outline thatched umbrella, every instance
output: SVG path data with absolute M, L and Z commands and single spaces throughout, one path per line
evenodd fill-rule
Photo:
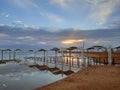
M 57 52 L 61 49 L 59 49 L 55 47 L 56 48 L 51 49 L 51 51 L 55 51 L 55 68 L 57 68 Z
M 68 47 L 70 48 L 66 48 L 66 50 L 69 50 L 69 70 L 71 70 L 71 51 L 77 49 L 77 47 Z
M 13 51 L 14 55 L 13 59 L 16 60 L 16 56 L 17 52 L 23 51 L 20 49 L 16 49 Z
M 73 46 L 69 48 L 71 48 L 71 50 L 79 49 L 78 48 L 78 47 Z
M 46 52 L 45 54 L 46 50 L 44 49 L 40 49 L 37 51 L 41 52 L 42 51 L 44 55 L 43 61 L 44 59 L 44 66 L 45 64 L 45 56 Z
M 1 60 L 5 59 L 2 57 L 4 57 L 4 53 L 5 49 L 0 49 L 1 53 Z
M 28 50 L 29 52 L 33 52 L 34 54 L 34 64 L 36 64 L 36 51 L 34 50 Z
M 9 49 L 6 49 L 7 52 L 8 50 L 9 56 L 9 60 L 11 60 L 11 51 L 13 50 Z

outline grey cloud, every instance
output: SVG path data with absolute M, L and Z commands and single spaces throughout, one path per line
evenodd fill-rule
M 15 21 L 12 22 L 14 23 L 12 23 L 14 27 L 23 27 L 24 26 L 24 22 L 19 20 Z
M 66 29 L 61 29 L 57 30 L 60 32 L 52 32 L 48 30 L 50 29 L 44 28 L 35 29 L 33 28 L 21 28 L 6 26 L 0 26 L 0 33 L 7 35 L 8 35 L 8 37 L 0 38 L 0 42 L 3 44 L 0 43 L 0 47 L 1 46 L 5 45 L 3 46 L 9 45 L 17 47 L 17 46 L 22 47 L 20 48 L 27 47 L 27 49 L 29 45 L 30 49 L 32 47 L 38 48 L 43 47 L 45 48 L 59 46 L 57 47 L 61 47 L 61 41 L 71 39 L 86 39 L 86 42 L 84 43 L 88 44 L 87 46 L 94 44 L 102 44 L 107 45 L 111 43 L 109 42 L 115 42 L 117 45 L 120 44 L 119 42 L 120 36 L 120 30 L 118 29 L 107 29 L 91 30 L 82 30 Z
M 120 20 L 117 20 L 110 23 L 107 23 L 107 26 L 112 28 L 115 29 L 113 28 L 119 29 L 120 27 Z

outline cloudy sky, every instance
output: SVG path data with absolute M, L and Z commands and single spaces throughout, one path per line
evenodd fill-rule
M 120 45 L 119 41 L 120 37 L 120 9 L 119 11 L 120 5 L 120 0 L 0 0 L 0 48 L 25 48 L 23 49 L 36 48 L 34 49 L 43 48 L 60 47 L 64 47 L 74 45 L 80 46 L 81 44 L 81 40 L 85 41 L 86 46 L 95 45 L 110 45 L 115 46 Z

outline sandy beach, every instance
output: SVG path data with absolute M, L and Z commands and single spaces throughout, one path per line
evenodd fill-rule
M 41 87 L 36 89 L 37 90 L 120 90 L 120 67 L 110 66 L 92 66 L 88 67 L 79 71 L 78 72 L 71 75 L 64 79 L 53 83 L 46 86 Z

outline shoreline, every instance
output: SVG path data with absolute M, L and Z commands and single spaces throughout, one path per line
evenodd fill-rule
M 41 87 L 36 88 L 35 90 L 89 90 L 87 89 L 94 90 L 120 90 L 120 76 L 119 78 L 120 72 L 120 66 L 89 66 L 89 67 L 81 69 L 81 70 L 63 79 L 52 83 Z

